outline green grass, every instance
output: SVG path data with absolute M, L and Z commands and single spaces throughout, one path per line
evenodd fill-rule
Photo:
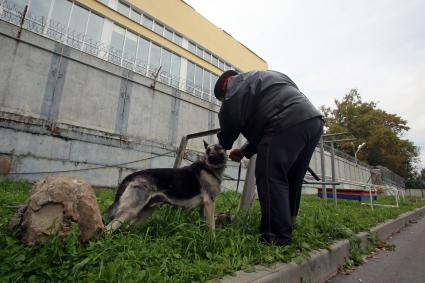
M 349 238 L 359 231 L 364 231 L 387 219 L 396 217 L 402 213 L 424 205 L 424 202 L 406 198 L 399 209 L 382 207 L 376 207 L 374 211 L 354 201 L 340 201 L 337 209 L 331 205 L 324 207 L 320 199 L 314 196 L 303 196 L 300 213 L 295 226 L 292 244 L 285 247 L 265 246 L 258 242 L 258 231 L 260 216 L 259 204 L 255 203 L 245 221 L 240 216 L 232 225 L 218 226 L 214 236 L 200 219 L 198 210 L 175 209 L 164 205 L 143 225 L 132 231 L 119 231 L 111 235 L 106 235 L 97 241 L 84 245 L 78 242 L 78 232 L 74 228 L 63 244 L 55 235 L 43 246 L 27 247 L 21 244 L 7 228 L 7 223 L 15 211 L 4 205 L 16 205 L 25 202 L 30 185 L 24 182 L 11 181 L 3 179 L 0 183 L 0 282 L 28 281 L 33 282 L 58 281 L 91 282 L 198 282 L 220 277 L 238 270 L 254 271 L 254 264 L 270 264 L 276 262 L 302 261 L 313 249 L 325 248 L 338 239 Z M 237 193 L 223 193 L 218 198 L 217 211 L 235 210 L 239 199 Z M 114 193 L 109 190 L 96 190 L 98 202 L 102 212 L 112 203 Z M 391 203 L 393 199 L 379 196 L 380 202 Z

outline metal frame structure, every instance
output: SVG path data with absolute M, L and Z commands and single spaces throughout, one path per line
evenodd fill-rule
M 343 184 L 351 185 L 361 187 L 363 191 L 368 191 L 370 202 L 361 204 L 370 205 L 372 210 L 373 210 L 375 206 L 399 207 L 400 194 L 404 197 L 404 193 L 396 188 L 387 186 L 381 186 L 369 183 L 361 183 L 342 181 L 336 181 L 335 164 L 335 150 L 334 143 L 339 142 L 354 141 L 354 138 L 325 140 L 325 138 L 347 135 L 349 133 L 338 133 L 334 134 L 323 135 L 319 143 L 320 148 L 321 168 L 321 173 L 322 179 L 321 181 L 316 178 L 314 172 L 311 173 L 316 179 L 318 181 L 304 181 L 304 184 L 322 185 L 322 195 L 325 206 L 327 203 L 327 196 L 326 185 L 332 185 L 334 204 L 337 207 L 337 199 L 336 186 Z M 249 161 L 247 168 L 244 185 L 238 210 L 243 212 L 245 214 L 247 213 L 251 205 L 255 195 L 255 175 L 256 155 L 253 155 Z M 220 129 L 211 130 L 190 134 L 182 137 L 180 144 L 177 151 L 175 162 L 173 167 L 178 169 L 185 155 L 188 140 L 211 135 L 218 133 Z M 385 192 L 390 192 L 395 198 L 396 205 L 374 204 L 372 192 L 377 193 L 379 188 L 383 188 Z M 330 143 L 331 155 L 332 181 L 326 181 L 325 159 L 324 146 L 325 143 Z
M 338 142 L 345 142 L 357 140 L 353 138 L 343 139 L 337 139 L 325 140 L 325 138 L 330 137 L 332 138 L 349 134 L 349 133 L 346 132 L 344 133 L 326 134 L 322 136 L 320 143 L 321 143 L 321 159 L 322 175 L 324 179 L 325 177 L 325 164 L 324 147 L 324 143 L 330 143 L 331 145 L 331 163 L 332 183 L 333 181 L 332 187 L 334 203 L 335 206 L 337 206 L 336 178 L 335 165 L 335 143 Z M 327 192 L 325 182 L 322 182 L 322 197 L 324 198 L 325 202 L 326 204 L 327 202 Z
M 241 197 L 239 206 L 238 211 L 242 210 L 243 213 L 246 214 L 250 207 L 252 202 L 255 195 L 255 176 L 256 154 L 250 158 L 247 168 L 244 185 Z M 182 137 L 180 144 L 177 150 L 176 157 L 173 168 L 179 168 L 184 158 L 188 141 L 191 139 L 198 138 L 211 135 L 218 133 L 221 129 L 214 129 L 212 130 L 204 131 L 190 134 Z M 332 185 L 335 189 L 336 193 L 336 185 L 340 185 L 340 182 L 336 182 L 334 176 L 335 171 L 333 168 L 333 175 L 332 182 L 328 182 L 323 178 L 324 180 L 320 182 L 312 182 L 306 181 L 303 183 L 310 184 L 320 184 L 326 189 L 326 185 Z M 324 164 L 324 150 L 323 152 L 323 158 L 321 154 L 322 164 Z M 324 165 L 322 165 L 322 176 L 326 176 L 324 174 Z M 316 178 L 314 172 L 310 173 Z

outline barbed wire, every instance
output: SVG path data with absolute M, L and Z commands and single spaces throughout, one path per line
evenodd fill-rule
M 38 16 L 31 13 L 27 12 L 23 21 L 22 28 L 36 33 L 84 52 L 95 56 L 101 59 L 120 66 L 153 79 L 157 79 L 161 82 L 168 85 L 179 89 L 197 97 L 217 105 L 221 103 L 212 95 L 211 90 L 207 91 L 200 86 L 178 76 L 172 75 L 167 70 L 162 70 L 158 73 L 160 66 L 153 65 L 122 50 L 102 42 L 96 41 L 86 35 L 75 31 L 52 19 L 47 20 L 45 16 Z M 24 9 L 15 5 L 7 0 L 0 0 L 0 19 L 20 27 L 24 14 Z
M 165 156 L 171 153 L 175 153 L 174 149 L 173 151 L 168 151 L 162 154 L 157 154 L 157 155 L 142 159 L 121 163 L 110 165 L 105 165 L 93 167 L 85 168 L 72 169 L 64 170 L 50 171 L 28 172 L 14 172 L 8 174 L 10 175 L 25 175 L 46 174 L 52 174 L 63 173 L 74 172 L 87 171 L 101 169 L 109 168 L 118 167 L 135 163 L 141 162 L 160 157 Z

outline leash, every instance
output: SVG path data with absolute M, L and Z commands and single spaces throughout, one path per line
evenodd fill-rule
M 241 169 L 241 164 L 243 163 L 239 162 L 238 176 L 237 180 L 237 184 L 236 193 L 238 193 L 238 189 L 240 181 Z
M 316 181 L 320 181 L 320 179 L 314 171 L 309 167 L 307 169 L 308 171 Z
M 224 223 L 231 223 L 236 220 L 237 211 L 235 217 L 232 218 L 231 214 L 231 210 L 235 209 L 238 205 L 237 203 L 234 203 L 227 211 L 218 215 L 217 214 L 217 219 L 222 219 L 220 220 Z M 236 193 L 238 193 L 239 185 L 240 181 L 241 169 L 242 164 L 243 163 L 239 162 L 238 176 L 237 180 Z M 228 197 L 224 194 L 221 195 L 224 196 L 225 196 L 227 200 L 228 203 L 232 203 L 231 202 Z

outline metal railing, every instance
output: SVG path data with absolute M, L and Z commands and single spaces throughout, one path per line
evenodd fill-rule
M 366 167 L 370 169 L 372 166 L 362 161 L 357 159 L 357 160 L 351 155 L 337 148 L 334 148 L 335 157 L 336 156 L 338 156 L 342 158 L 351 162 L 356 163 L 364 167 Z M 333 151 L 332 150 L 331 145 L 325 144 L 324 145 L 324 149 L 329 152 Z
M 405 188 L 405 179 L 396 174 L 384 166 L 379 165 L 374 168 L 376 168 L 380 170 L 380 171 L 382 183 L 386 185 L 399 187 L 404 188 Z
M 24 29 L 33 32 L 89 54 L 137 73 L 159 81 L 170 86 L 174 87 L 207 101 L 219 105 L 219 101 L 212 95 L 211 91 L 207 92 L 201 87 L 177 76 L 175 76 L 164 70 L 160 70 L 161 66 L 152 65 L 121 50 L 101 42 L 96 41 L 84 34 L 79 33 L 51 19 L 47 21 L 46 17 L 34 15 L 25 8 L 19 7 L 12 3 L 6 0 L 0 0 L 0 19 Z

